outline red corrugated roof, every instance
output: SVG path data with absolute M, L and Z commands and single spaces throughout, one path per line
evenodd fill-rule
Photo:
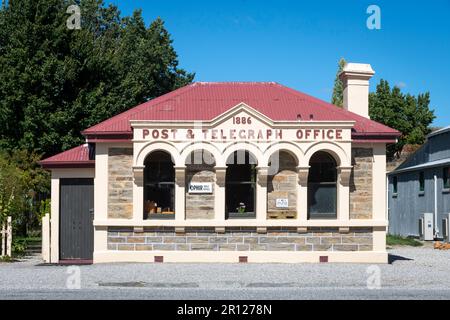
M 40 160 L 40 164 L 44 167 L 49 167 L 47 168 L 56 167 L 63 167 L 67 166 L 72 167 L 93 167 L 96 161 L 92 160 L 89 160 L 89 149 L 87 145 L 82 145 L 66 151 L 41 161 Z
M 273 82 L 268 83 L 252 82 L 203 83 L 199 82 L 184 87 L 162 96 L 149 101 L 89 128 L 82 133 L 88 137 L 100 135 L 130 135 L 132 131 L 129 120 L 196 121 L 209 121 L 242 102 L 257 110 L 274 121 L 296 121 L 298 113 L 302 115 L 302 119 L 309 120 L 312 114 L 314 121 L 355 121 L 355 135 L 359 138 L 366 136 L 397 136 L 399 132 L 381 124 L 340 108 L 321 100 Z

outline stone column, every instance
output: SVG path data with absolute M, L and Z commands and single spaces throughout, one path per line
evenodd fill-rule
M 342 166 L 337 168 L 338 173 L 337 194 L 338 214 L 337 218 L 341 221 L 346 221 L 350 220 L 350 194 L 349 189 L 350 179 L 352 167 Z
M 186 167 L 175 167 L 175 221 L 185 221 L 185 197 L 186 171 Z
M 215 201 L 214 207 L 215 209 L 215 213 L 214 220 L 219 221 L 225 221 L 225 187 L 226 173 L 227 167 L 215 167 L 215 197 L 214 201 Z
M 304 167 L 297 167 L 298 177 L 297 203 L 297 220 L 304 222 L 308 219 L 307 215 L 308 209 L 308 179 L 310 166 Z
M 257 167 L 257 173 L 256 196 L 256 221 L 267 221 L 267 189 L 268 171 L 268 167 Z

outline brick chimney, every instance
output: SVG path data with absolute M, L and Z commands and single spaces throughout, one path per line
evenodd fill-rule
M 369 81 L 375 73 L 370 64 L 347 63 L 340 74 L 340 78 L 342 81 L 344 86 L 343 97 L 343 107 L 347 110 L 367 118 L 369 118 Z

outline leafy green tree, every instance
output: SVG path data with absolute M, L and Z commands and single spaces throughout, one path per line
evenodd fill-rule
M 343 94 L 344 86 L 342 82 L 339 77 L 339 75 L 342 71 L 344 67 L 346 64 L 346 60 L 342 57 L 339 61 L 338 66 L 338 70 L 336 74 L 331 102 L 333 104 L 340 107 L 343 107 Z
M 0 227 L 5 221 L 7 216 L 11 216 L 14 218 L 22 212 L 23 206 L 23 178 L 19 169 L 13 163 L 5 152 L 0 152 Z
M 369 114 L 372 120 L 382 123 L 403 133 L 396 144 L 388 147 L 387 154 L 390 158 L 400 154 L 403 148 L 406 144 L 419 145 L 424 143 L 427 135 L 431 132 L 430 126 L 435 118 L 434 110 L 430 110 L 430 93 L 419 94 L 417 97 L 409 94 L 403 94 L 398 86 L 391 88 L 387 81 L 382 79 L 377 86 L 376 92 L 369 94 Z
M 190 83 L 195 76 L 178 67 L 178 57 L 172 45 L 172 40 L 161 19 L 157 19 L 146 27 L 140 11 L 135 11 L 131 17 L 121 17 L 118 8 L 113 5 L 105 6 L 102 0 L 11 0 L 0 12 L 0 148 L 11 150 L 19 148 L 51 155 L 84 142 L 80 132 L 86 128 L 137 105 Z M 81 8 L 81 30 L 69 30 L 65 24 L 70 15 L 66 13 L 67 7 L 76 2 Z
M 41 205 L 39 199 L 48 196 L 50 189 L 50 185 L 49 172 L 43 169 L 38 163 L 41 157 L 35 153 L 30 153 L 25 150 L 16 150 L 10 154 L 5 151 L 0 151 L 0 223 L 9 215 L 13 217 L 13 224 L 14 232 L 25 236 L 29 230 L 39 227 L 39 208 Z

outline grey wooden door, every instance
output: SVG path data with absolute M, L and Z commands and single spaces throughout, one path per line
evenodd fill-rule
M 93 179 L 78 178 L 76 179 L 60 179 L 60 260 L 69 260 L 73 259 L 88 260 L 93 260 L 93 240 L 94 236 L 93 225 L 94 189 Z

